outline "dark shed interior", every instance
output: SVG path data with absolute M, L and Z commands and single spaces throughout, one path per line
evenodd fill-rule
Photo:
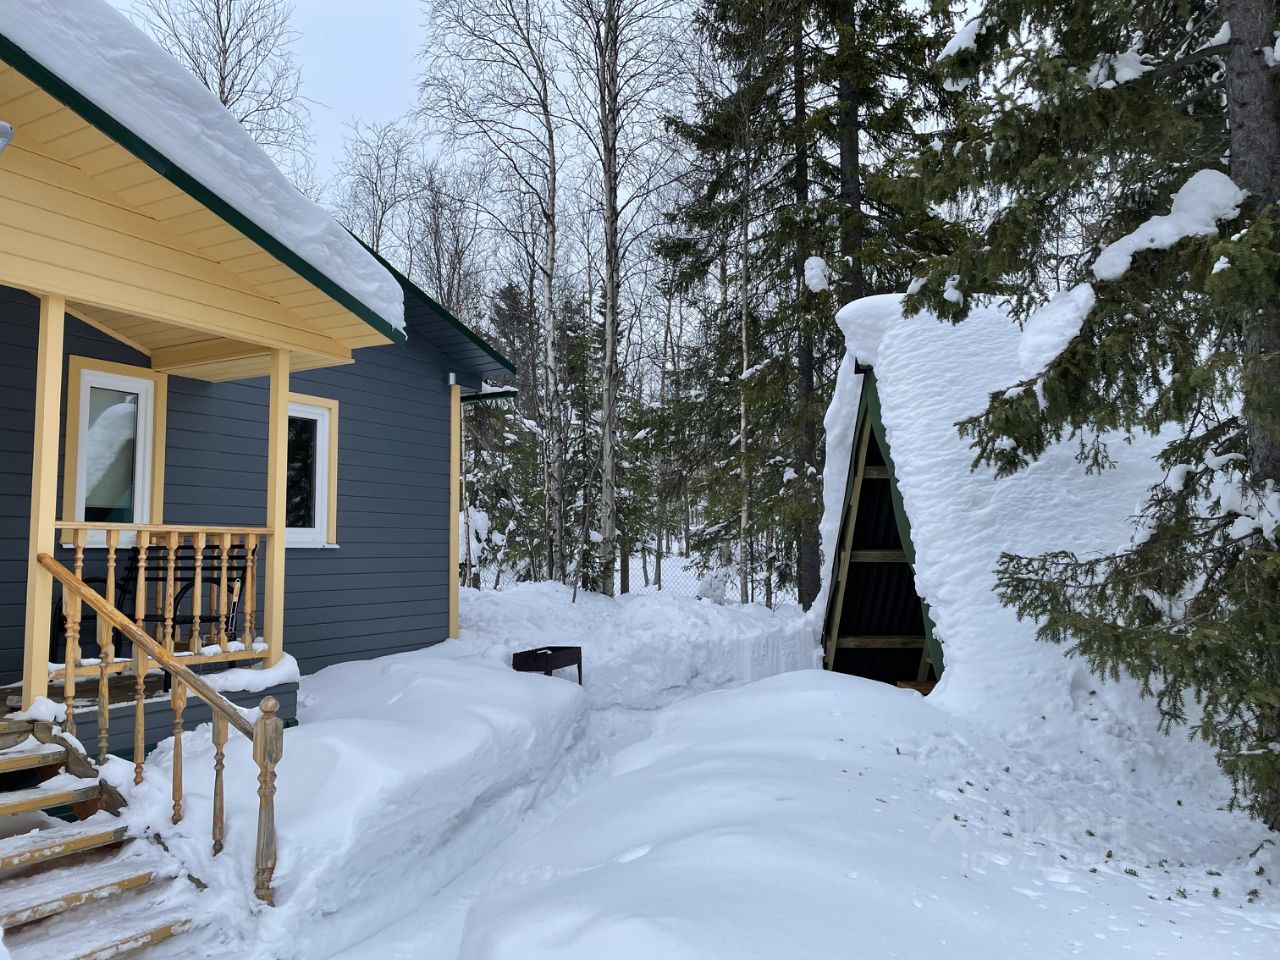
M 827 625 L 831 670 L 927 691 L 938 677 L 930 652 L 931 628 L 925 608 L 915 588 L 910 544 L 904 544 L 902 533 L 907 524 L 895 505 L 891 464 L 870 421 L 869 412 L 864 405 L 849 488 L 850 501 L 845 512 L 841 540 L 846 559 L 840 570 Z

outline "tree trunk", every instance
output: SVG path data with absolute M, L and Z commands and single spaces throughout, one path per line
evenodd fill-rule
M 752 179 L 748 160 L 742 184 L 739 236 L 739 314 L 741 361 L 741 373 L 739 395 L 740 428 L 739 433 L 739 479 L 741 487 L 739 526 L 739 581 L 740 603 L 749 603 L 749 557 L 748 542 L 750 527 L 750 488 L 748 464 L 749 447 L 748 436 L 747 372 L 750 368 L 749 355 L 749 306 L 750 288 L 749 265 L 750 211 Z
M 663 533 L 660 529 L 655 553 L 654 568 L 654 587 L 658 590 L 662 590 L 662 563 L 664 546 L 663 539 Z
M 619 592 L 627 595 L 630 591 L 630 539 L 625 532 L 619 531 L 620 558 L 619 579 Z
M 800 486 L 805 502 L 799 525 L 797 585 L 798 599 L 804 611 L 810 609 L 819 592 L 821 584 L 821 568 L 819 527 L 821 511 L 820 487 L 815 484 L 811 469 L 816 470 L 818 458 L 818 420 L 822 412 L 815 408 L 815 347 L 811 319 L 802 312 L 800 335 L 797 339 L 797 404 L 801 421 L 800 438 Z M 794 203 L 802 217 L 808 208 L 810 187 L 807 121 L 807 76 L 803 18 L 796 17 L 792 43 L 793 111 L 792 125 L 795 144 Z M 809 297 L 803 268 L 809 252 L 797 241 L 793 263 L 797 301 L 802 302 Z
M 1232 42 L 1226 54 L 1226 82 L 1230 124 L 1230 165 L 1233 182 L 1250 194 L 1250 202 L 1257 208 L 1280 199 L 1280 124 L 1275 83 L 1261 50 L 1274 43 L 1275 3 L 1264 0 L 1222 0 L 1222 19 L 1230 23 Z M 1251 474 L 1255 482 L 1270 480 L 1280 483 L 1280 390 L 1280 310 L 1274 306 L 1248 313 L 1243 324 L 1243 348 L 1245 356 L 1245 413 L 1248 426 Z
M 613 596 L 617 548 L 616 455 L 618 380 L 619 305 L 621 284 L 618 128 L 620 104 L 618 0 L 604 0 L 600 42 L 602 48 L 597 81 L 599 104 L 603 199 L 604 269 L 604 355 L 602 369 L 601 440 L 601 528 L 602 588 L 606 596 Z
M 554 123 L 550 113 L 550 103 L 546 102 L 544 108 L 544 133 L 548 158 L 547 194 L 543 205 L 544 252 L 541 299 L 545 363 L 544 377 L 547 402 L 545 424 L 549 432 L 549 468 L 547 474 L 546 497 L 549 520 L 548 528 L 550 578 L 564 583 L 567 576 L 564 488 L 565 438 L 559 372 L 558 325 L 556 321 L 555 282 L 558 251 L 557 187 L 558 165 Z
M 863 239 L 860 140 L 861 126 L 860 109 L 861 93 L 847 71 L 842 69 L 837 87 L 838 100 L 837 123 L 839 134 L 840 201 L 844 208 L 840 226 L 840 251 L 842 259 L 841 301 L 847 302 L 867 295 L 867 285 L 861 257 Z M 856 7 L 848 3 L 841 17 L 842 32 L 840 46 L 852 45 L 857 30 Z M 851 56 L 843 48 L 839 54 L 841 61 L 847 63 Z
M 1275 3 L 1268 0 L 1222 0 L 1222 18 L 1230 24 L 1232 42 L 1226 54 L 1226 88 L 1230 124 L 1230 168 L 1233 181 L 1250 194 L 1248 203 L 1256 209 L 1280 199 L 1280 126 L 1275 81 L 1261 51 L 1274 43 Z M 1248 433 L 1250 473 L 1254 483 L 1280 482 L 1280 310 L 1273 304 L 1247 314 L 1242 323 L 1244 363 L 1244 412 Z M 1261 742 L 1273 742 L 1280 734 L 1280 708 L 1261 709 L 1255 721 L 1255 737 Z M 1273 788 L 1255 800 L 1261 817 L 1272 830 L 1280 829 L 1280 790 Z

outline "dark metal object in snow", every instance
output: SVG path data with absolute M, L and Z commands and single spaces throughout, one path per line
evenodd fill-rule
M 554 670 L 576 665 L 579 685 L 583 684 L 582 654 L 580 646 L 548 646 L 514 653 L 512 659 L 512 668 L 519 672 L 542 673 L 550 677 Z

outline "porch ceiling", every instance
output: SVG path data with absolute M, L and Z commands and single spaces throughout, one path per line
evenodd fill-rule
M 295 370 L 350 362 L 351 349 L 390 342 L 371 326 L 7 64 L 0 62 L 0 117 L 14 125 L 14 140 L 0 157 L 0 283 L 66 296 L 72 313 L 152 357 L 155 368 L 211 381 L 266 374 L 270 349 L 289 349 Z

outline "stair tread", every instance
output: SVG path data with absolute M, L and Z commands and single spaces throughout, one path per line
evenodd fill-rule
M 0 793 L 0 816 L 37 809 L 45 809 L 91 799 L 100 795 L 101 785 L 98 780 L 79 778 L 67 773 L 62 773 L 35 787 Z
M 96 863 L 83 863 L 49 870 L 34 875 L 15 878 L 0 884 L 0 926 L 8 928 L 43 918 L 73 907 L 146 885 L 165 869 L 152 859 L 135 855 L 128 855 Z
M 0 840 L 0 870 L 41 862 L 122 841 L 126 835 L 126 826 L 104 814 L 89 820 L 25 833 Z
M 63 762 L 66 756 L 66 749 L 58 745 L 42 743 L 33 737 L 19 745 L 0 751 L 0 773 L 36 768 Z
M 191 926 L 191 919 L 175 913 L 166 913 L 159 917 L 120 918 L 107 922 L 99 922 L 88 928 L 83 925 L 68 925 L 50 936 L 41 924 L 7 934 L 3 943 L 15 960 L 98 960 L 117 957 L 167 939 L 183 932 Z

